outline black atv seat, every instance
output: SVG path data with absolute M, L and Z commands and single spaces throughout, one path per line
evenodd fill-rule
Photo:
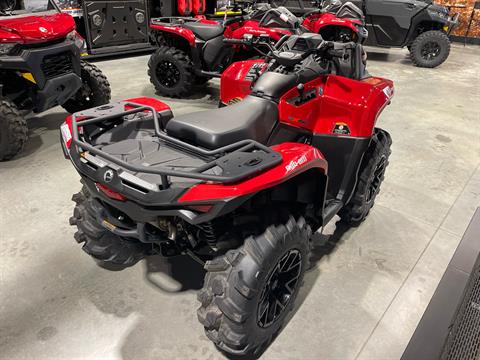
M 276 104 L 269 100 L 264 99 L 252 96 L 247 96 L 243 101 L 227 107 L 212 110 L 193 113 L 173 118 L 167 123 L 166 128 L 167 134 L 197 146 L 199 146 L 209 149 L 215 149 L 243 140 L 248 139 L 255 140 L 265 145 L 278 119 L 278 110 Z
M 197 22 L 187 22 L 182 26 L 189 29 L 197 36 L 201 39 L 205 41 L 213 38 L 223 34 L 224 28 L 222 25 L 208 24 Z
M 289 90 L 295 86 L 298 82 L 298 77 L 293 74 L 285 74 L 269 71 L 263 74 L 259 77 L 254 86 L 251 93 L 254 94 L 260 94 L 267 97 L 277 100 Z

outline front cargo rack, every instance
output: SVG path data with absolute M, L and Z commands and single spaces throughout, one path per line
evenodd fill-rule
M 235 183 L 244 180 L 273 167 L 282 161 L 281 154 L 254 140 L 244 140 L 213 150 L 204 149 L 167 135 L 160 126 L 159 115 L 154 107 L 127 101 L 121 101 L 97 107 L 73 114 L 71 118 L 72 124 L 72 145 L 70 149 L 70 156 L 78 168 L 82 166 L 80 159 L 84 154 L 95 155 L 107 162 L 106 166 L 116 170 L 120 167 L 131 172 L 159 175 L 161 180 L 161 189 L 168 189 L 171 184 L 169 177 L 183 178 L 220 183 Z M 185 153 L 203 160 L 201 165 L 193 168 L 189 171 L 176 170 L 167 167 L 138 165 L 133 164 L 119 158 L 87 142 L 85 137 L 84 127 L 91 125 L 107 124 L 108 130 L 113 129 L 126 121 L 131 121 L 136 117 L 140 117 L 142 121 L 153 121 L 152 141 L 158 142 L 171 149 Z M 221 169 L 221 173 L 205 173 L 214 169 Z

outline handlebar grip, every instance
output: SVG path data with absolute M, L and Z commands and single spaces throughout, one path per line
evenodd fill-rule
M 334 49 L 330 49 L 329 48 L 328 53 L 330 56 L 342 59 L 344 59 L 344 60 L 348 58 L 348 54 L 341 50 Z
M 241 44 L 243 45 L 248 44 L 245 40 L 237 39 L 223 39 L 223 43 L 230 44 Z

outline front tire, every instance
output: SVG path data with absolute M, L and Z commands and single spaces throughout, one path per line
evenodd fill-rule
M 6 161 L 12 159 L 17 153 L 21 152 L 28 137 L 28 129 L 26 121 L 17 108 L 14 103 L 5 99 L 0 101 L 0 161 Z
M 182 97 L 191 94 L 194 80 L 196 79 L 193 69 L 193 65 L 189 56 L 184 52 L 175 47 L 161 46 L 151 55 L 148 65 L 148 73 L 151 82 L 159 95 L 171 97 Z
M 431 68 L 435 68 L 445 62 L 449 55 L 450 51 L 450 41 L 448 37 L 444 32 L 437 30 L 433 31 L 426 31 L 415 38 L 410 47 L 410 56 L 413 63 L 418 67 Z
M 73 196 L 72 199 L 76 204 L 73 215 L 70 219 L 70 225 L 76 226 L 77 230 L 74 236 L 75 240 L 79 243 L 83 243 L 82 250 L 99 262 L 103 265 L 111 264 L 121 268 L 132 266 L 146 256 L 150 255 L 148 246 L 136 240 L 127 239 L 114 234 L 106 229 L 98 223 L 96 216 L 101 207 L 97 200 L 92 198 L 87 188 L 84 186 L 81 191 Z
M 285 225 L 271 226 L 260 236 L 249 237 L 239 249 L 229 251 L 227 254 L 206 263 L 205 268 L 207 272 L 203 289 L 198 294 L 198 299 L 201 303 L 198 313 L 198 319 L 204 327 L 207 337 L 214 342 L 217 347 L 228 353 L 238 355 L 248 355 L 257 354 L 270 343 L 285 323 L 287 314 L 293 309 L 296 296 L 301 285 L 305 271 L 309 265 L 311 229 L 301 217 L 297 222 L 291 217 Z
M 384 178 L 385 171 L 389 163 L 389 157 L 391 153 L 391 148 L 392 141 L 389 133 L 382 129 L 376 128 L 368 149 L 363 158 L 358 180 L 355 190 L 350 201 L 339 213 L 341 220 L 351 226 L 357 226 L 365 220 L 374 204 L 375 199 L 379 192 Z
M 92 64 L 81 60 L 81 70 L 82 86 L 72 98 L 68 100 L 61 106 L 68 112 L 73 113 L 94 107 L 95 107 L 109 103 L 111 98 L 111 90 L 110 85 L 106 77 L 99 68 Z

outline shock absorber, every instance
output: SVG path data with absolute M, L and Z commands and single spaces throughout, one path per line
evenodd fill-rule
M 209 221 L 199 225 L 203 233 L 203 235 L 205 239 L 210 246 L 215 246 L 215 245 L 217 241 L 216 230 L 215 225 L 211 222 L 213 221 Z

